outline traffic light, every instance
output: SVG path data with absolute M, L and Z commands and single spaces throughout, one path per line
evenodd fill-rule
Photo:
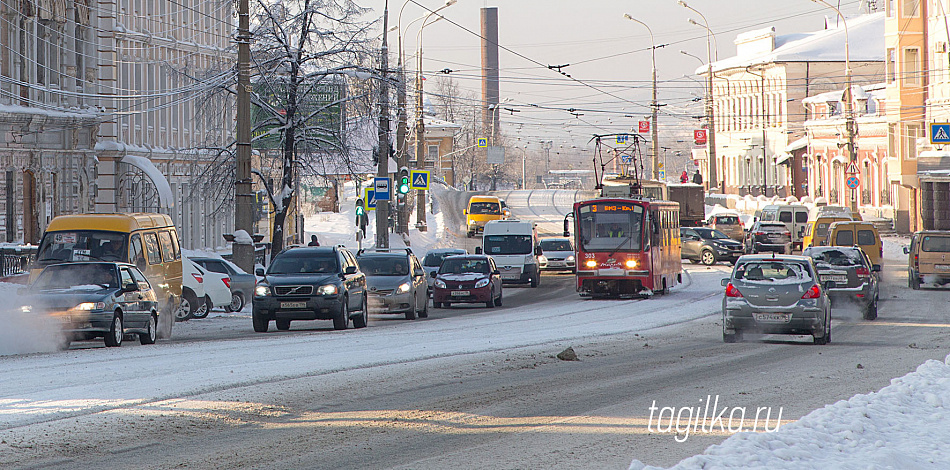
M 398 183 L 397 188 L 398 193 L 403 195 L 408 193 L 410 189 L 410 181 L 409 172 L 407 168 L 402 168 L 399 173 Z
M 365 212 L 364 201 L 362 198 L 358 198 L 356 202 L 356 225 L 363 234 L 365 236 L 366 227 L 368 218 Z

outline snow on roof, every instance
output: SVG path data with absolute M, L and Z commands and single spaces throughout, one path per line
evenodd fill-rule
M 735 56 L 712 63 L 714 70 L 724 70 L 734 68 L 741 68 L 752 65 L 777 62 L 845 62 L 845 29 L 844 24 L 819 31 L 775 36 L 775 49 L 768 52 Z M 850 62 L 868 61 L 883 61 L 885 48 L 884 43 L 884 13 L 880 12 L 847 19 L 847 29 L 850 52 Z M 695 74 L 703 74 L 707 72 L 707 65 L 696 69 Z M 743 34 L 762 35 L 762 29 Z M 744 40 L 748 37 L 740 35 Z
M 790 143 L 785 149 L 786 152 L 791 152 L 807 147 L 808 141 L 807 137 L 802 137 Z
M 882 100 L 886 98 L 886 84 L 874 84 L 864 86 L 852 85 L 854 99 L 859 100 L 867 100 L 869 99 Z M 807 97 L 801 100 L 803 104 L 810 104 L 837 101 L 841 101 L 844 88 L 834 90 Z

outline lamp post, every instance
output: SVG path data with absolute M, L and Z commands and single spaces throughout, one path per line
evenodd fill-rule
M 427 23 L 429 19 L 432 15 L 437 15 L 439 10 L 455 4 L 457 0 L 449 0 L 439 9 L 431 12 L 425 16 L 417 34 L 417 60 L 416 83 L 417 96 L 416 97 L 416 161 L 417 167 L 421 169 L 425 167 L 425 134 L 423 110 L 424 103 L 423 96 L 423 83 L 422 79 L 423 51 L 422 34 L 426 26 L 432 23 Z M 417 229 L 424 232 L 427 228 L 425 213 L 425 190 L 418 190 L 417 195 Z
M 659 105 L 657 99 L 657 72 L 655 56 L 656 46 L 652 29 L 644 22 L 635 18 L 628 14 L 624 14 L 624 18 L 638 23 L 646 27 L 650 35 L 651 39 L 652 73 L 652 100 L 651 104 L 652 112 L 652 127 L 651 131 L 652 145 L 652 171 L 654 180 L 659 180 L 658 163 L 658 147 L 659 149 L 657 122 Z
M 377 176 L 388 178 L 389 174 L 388 164 L 390 151 L 390 144 L 389 135 L 390 131 L 389 114 L 389 84 L 387 79 L 388 73 L 388 46 L 387 42 L 388 30 L 388 0 L 386 0 L 384 9 L 383 26 L 383 35 L 381 47 L 381 53 L 380 72 L 382 77 L 380 81 L 379 100 L 380 109 L 378 139 L 378 159 Z M 380 248 L 389 248 L 389 243 L 388 219 L 389 215 L 389 200 L 378 200 L 376 211 L 376 246 Z M 394 192 L 390 186 L 390 195 Z
M 716 155 L 715 132 L 713 91 L 712 42 L 714 35 L 712 31 L 708 26 L 708 22 L 703 14 L 697 10 L 691 7 L 684 0 L 679 0 L 678 4 L 698 14 L 703 20 L 704 24 L 700 24 L 692 20 L 689 20 L 691 24 L 695 24 L 704 27 L 707 32 L 707 58 L 708 66 L 707 89 L 706 105 L 708 144 L 709 149 L 708 154 L 709 179 L 708 184 L 710 191 L 718 182 Z M 725 187 L 720 190 L 724 191 Z
M 521 147 L 523 154 L 522 165 L 522 169 L 521 188 L 522 190 L 526 189 L 526 150 L 528 146 L 527 144 Z
M 855 132 L 855 123 L 852 100 L 852 71 L 850 65 L 849 40 L 847 22 L 844 16 L 839 9 L 823 0 L 811 0 L 825 6 L 835 11 L 837 15 L 841 20 L 844 26 L 845 38 L 845 65 L 846 89 L 843 94 L 842 99 L 844 101 L 847 138 L 847 145 L 849 156 L 849 163 L 856 165 Z M 851 193 L 850 208 L 853 213 L 857 213 L 857 189 L 852 189 Z

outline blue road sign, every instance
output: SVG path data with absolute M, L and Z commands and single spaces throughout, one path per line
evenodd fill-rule
M 364 190 L 364 198 L 363 198 L 365 206 L 367 210 L 375 210 L 377 205 L 375 195 L 375 189 L 367 186 Z
M 629 136 L 625 134 L 621 134 L 616 136 L 616 144 L 623 144 L 627 143 L 628 139 Z
M 860 180 L 858 177 L 854 176 L 849 176 L 846 181 L 846 185 L 851 189 L 857 189 L 860 185 Z
M 666 174 L 665 169 L 659 169 L 658 172 L 658 177 L 661 181 L 666 179 Z
M 631 155 L 623 154 L 622 156 L 621 154 L 621 159 L 622 163 L 631 163 L 633 159 L 633 156 Z
M 387 201 L 391 200 L 391 188 L 390 181 L 388 177 L 375 177 L 374 179 L 375 199 L 378 201 Z
M 483 148 L 488 147 L 488 139 L 483 137 L 477 139 L 477 145 L 479 148 Z
M 420 190 L 429 190 L 430 172 L 429 170 L 423 170 L 412 169 L 410 172 L 410 185 L 411 189 Z
M 930 142 L 933 144 L 950 144 L 950 123 L 930 123 Z

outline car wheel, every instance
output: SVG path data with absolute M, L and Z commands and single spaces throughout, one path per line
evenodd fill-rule
M 488 301 L 485 302 L 486 308 L 494 308 L 495 306 L 495 301 L 494 297 L 493 297 L 490 292 L 490 297 Z
M 292 320 L 286 319 L 276 319 L 275 321 L 277 330 L 280 331 L 286 331 L 290 329 L 291 321 Z
M 533 289 L 539 286 L 540 278 L 540 273 L 539 273 L 534 277 L 532 279 L 530 285 Z
M 427 297 L 424 301 L 424 304 L 422 310 L 418 313 L 418 317 L 421 318 L 427 318 L 428 316 L 428 301 Z
M 413 297 L 413 302 L 409 309 L 405 313 L 405 319 L 408 320 L 415 320 L 416 318 L 416 303 Z
M 233 292 L 231 298 L 231 303 L 225 307 L 227 312 L 239 312 L 244 308 L 245 302 L 243 294 L 239 292 Z
M 871 321 L 876 319 L 878 314 L 878 299 L 874 299 L 867 307 L 864 312 L 863 317 L 866 321 L 867 320 Z
M 920 279 L 915 271 L 909 271 L 909 287 L 914 290 L 920 290 Z
M 444 308 L 450 308 L 451 306 L 451 302 L 445 302 L 442 304 Z
M 209 296 L 206 295 L 203 304 L 199 307 L 193 312 L 192 317 L 196 319 L 204 319 L 209 315 L 210 311 L 213 307 L 213 303 Z
M 442 307 L 442 303 L 434 301 L 433 302 L 433 308 L 435 308 L 437 309 Z
M 64 332 L 57 337 L 57 348 L 64 351 L 69 349 L 71 342 L 71 337 L 69 333 Z
M 816 336 L 814 338 L 814 344 L 819 345 L 826 345 L 831 343 L 831 325 L 829 320 L 827 326 L 826 324 L 824 335 L 820 338 Z
M 723 341 L 726 343 L 735 343 L 740 342 L 742 338 L 742 334 L 740 330 L 735 330 L 735 334 L 728 334 L 723 331 Z
M 267 332 L 269 327 L 269 319 L 256 311 L 252 311 L 252 318 L 253 328 L 255 332 Z
M 121 346 L 124 335 L 124 327 L 122 317 L 119 312 L 115 312 L 109 331 L 105 334 L 104 339 L 105 346 L 110 347 L 117 347 Z
M 155 343 L 157 338 L 157 317 L 155 314 L 151 314 L 148 320 L 146 329 L 146 333 L 139 334 L 140 344 L 145 345 L 150 345 Z
M 340 310 L 337 315 L 333 319 L 333 326 L 335 330 L 343 330 L 347 329 L 349 321 L 348 311 L 347 304 L 348 306 L 348 301 L 346 297 L 344 297 L 341 304 Z
M 715 254 L 711 250 L 705 249 L 701 252 L 701 261 L 705 266 L 710 266 L 715 264 L 717 260 Z
M 368 300 L 365 294 L 362 299 L 361 310 L 360 315 L 353 317 L 353 322 L 354 328 L 365 328 L 368 323 Z
M 197 306 L 197 297 L 190 289 L 183 291 L 178 308 L 175 312 L 175 321 L 186 321 L 194 317 L 192 315 Z
M 501 292 L 499 292 L 499 296 L 498 297 L 495 301 L 495 306 L 502 306 L 503 296 L 503 291 Z

